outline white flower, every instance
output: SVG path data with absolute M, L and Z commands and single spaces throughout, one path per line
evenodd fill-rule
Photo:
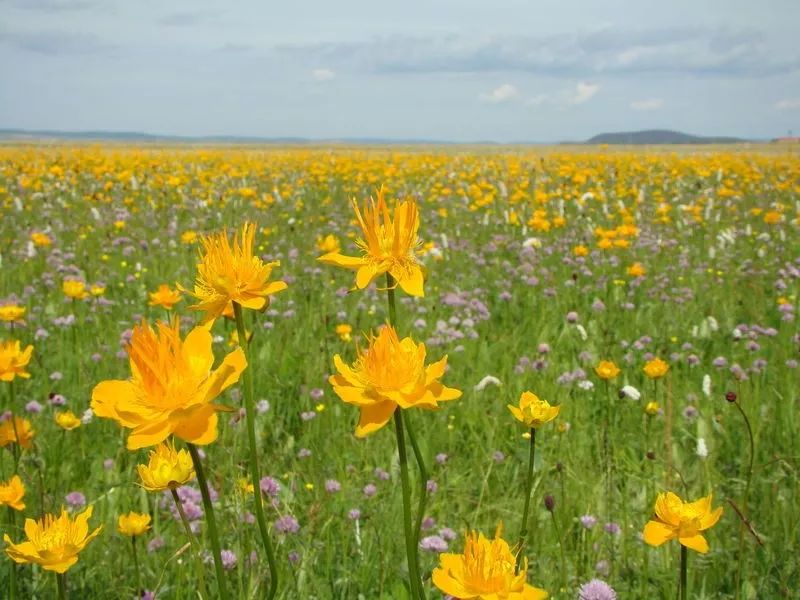
M 707 323 L 710 330 L 714 332 L 718 330 L 719 326 L 717 320 L 712 316 L 708 316 L 706 320 Z
M 588 334 L 586 330 L 581 324 L 576 324 L 576 328 L 583 341 L 586 341 L 588 337 Z
M 578 387 L 582 389 L 583 390 L 591 390 L 595 387 L 594 386 L 593 382 L 589 380 L 583 380 L 578 383 Z
M 526 248 L 532 247 L 537 249 L 542 247 L 542 243 L 540 239 L 533 237 L 525 240 L 522 245 Z
M 703 376 L 702 385 L 702 391 L 707 398 L 711 396 L 711 377 L 707 374 Z
M 732 332 L 732 337 L 736 340 L 737 340 L 741 339 L 743 334 L 742 333 L 738 328 L 734 328 Z
M 487 375 L 482 379 L 480 381 L 474 388 L 475 391 L 483 391 L 488 385 L 500 386 L 502 385 L 501 381 L 497 378 L 491 375 Z
M 85 425 L 91 422 L 93 418 L 94 414 L 92 409 L 88 407 L 84 412 L 81 418 L 81 422 Z
M 708 449 L 704 438 L 700 437 L 697 441 L 696 453 L 699 458 L 703 459 L 707 458 L 708 454 Z
M 641 398 L 641 393 L 634 387 L 629 385 L 625 385 L 621 390 L 625 396 L 632 400 L 637 401 Z

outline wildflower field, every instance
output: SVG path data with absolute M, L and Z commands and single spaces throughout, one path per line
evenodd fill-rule
M 1 598 L 411 598 L 554 599 L 796 598 L 800 571 L 799 441 L 800 159 L 786 151 L 620 151 L 609 148 L 227 148 L 0 146 L 0 528 L 3 534 Z

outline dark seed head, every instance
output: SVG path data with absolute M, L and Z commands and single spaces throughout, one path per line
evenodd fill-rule
M 646 455 L 647 459 L 651 460 L 655 460 L 655 458 L 656 456 L 654 451 L 647 451 Z
M 736 393 L 732 391 L 728 391 L 725 395 L 725 399 L 729 402 L 733 403 L 737 400 L 737 396 Z
M 545 496 L 544 501 L 545 507 L 548 511 L 553 512 L 555 507 L 555 500 L 552 495 L 547 495 Z

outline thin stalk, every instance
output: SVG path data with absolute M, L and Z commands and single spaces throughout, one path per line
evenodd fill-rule
M 417 510 L 417 516 L 414 527 L 415 541 L 415 548 L 418 548 L 421 529 L 427 498 L 427 489 L 428 473 L 412 427 L 409 420 L 404 423 L 420 473 L 420 493 Z M 418 563 L 418 570 L 420 570 Z
M 411 494 L 408 471 L 408 463 L 404 438 L 404 433 L 402 409 L 397 407 L 394 413 L 394 418 L 399 458 L 402 489 L 404 533 L 411 593 L 413 598 L 422 598 L 421 583 L 417 566 L 417 550 L 411 522 Z
M 741 512 L 747 519 L 748 500 L 753 470 L 754 458 L 754 438 L 751 426 L 748 418 L 737 400 L 734 404 L 743 418 L 748 433 L 750 452 L 745 491 L 743 496 Z M 745 528 L 744 519 L 740 524 L 738 540 L 738 549 L 737 568 L 735 580 L 734 598 L 738 600 L 740 593 L 741 574 L 742 570 L 744 555 L 744 534 Z
M 685 546 L 681 545 L 680 572 L 680 600 L 687 600 L 687 574 L 688 552 Z
M 137 550 L 136 545 L 136 536 L 131 536 L 133 558 L 134 562 L 134 566 L 136 573 L 136 599 L 141 598 L 142 594 L 141 575 L 139 566 Z
M 554 513 L 554 510 L 550 510 L 551 515 L 556 533 L 557 539 L 559 540 L 560 556 L 560 563 L 562 578 L 562 589 L 567 590 L 567 576 L 565 555 L 564 542 L 564 538 L 561 534 L 559 525 Z
M 528 532 L 528 520 L 531 496 L 533 484 L 533 480 L 535 453 L 535 449 L 536 429 L 531 427 L 530 432 L 529 461 L 525 489 L 525 498 L 520 533 L 517 548 L 517 567 L 518 569 L 523 555 L 523 551 Z
M 10 600 L 15 600 L 17 596 L 16 564 L 13 560 L 9 561 L 10 575 Z M 9 531 L 14 531 L 15 527 L 15 517 L 14 510 L 9 505 L 8 509 L 9 525 Z
M 267 598 L 271 600 L 276 594 L 278 583 L 278 573 L 275 555 L 268 532 L 262 504 L 260 485 L 260 472 L 257 453 L 257 445 L 255 433 L 255 416 L 252 368 L 248 355 L 248 344 L 242 309 L 238 303 L 234 302 L 233 305 L 239 343 L 248 359 L 248 364 L 243 373 L 244 395 L 247 431 L 249 447 L 249 463 L 251 480 L 255 489 L 254 498 L 254 508 L 261 538 L 267 557 L 270 574 L 270 583 Z
M 219 596 L 221 600 L 228 599 L 227 595 L 221 558 L 221 552 L 215 517 L 207 483 L 203 470 L 202 463 L 199 454 L 195 445 L 187 442 L 187 446 L 191 455 L 196 473 L 202 497 L 211 543 Z
M 58 596 L 59 600 L 66 600 L 67 596 L 66 593 L 66 589 L 65 574 L 61 573 L 55 573 L 56 577 L 57 588 Z
M 208 598 L 205 580 L 205 569 L 202 562 L 201 551 L 199 544 L 191 529 L 191 527 L 183 508 L 182 503 L 175 489 L 171 488 L 171 493 L 182 523 L 192 548 L 195 560 L 195 565 L 200 587 L 200 593 L 202 598 Z
M 11 412 L 11 422 L 15 437 L 15 443 L 11 445 L 14 462 L 14 474 L 18 473 L 19 460 L 21 451 L 21 446 L 16 424 L 15 409 L 16 398 L 14 382 L 13 379 L 9 384 L 9 409 Z

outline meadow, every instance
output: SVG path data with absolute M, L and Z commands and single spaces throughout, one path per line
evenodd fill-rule
M 177 421 L 190 410 L 169 417 L 174 449 L 197 451 L 210 491 L 226 596 L 233 598 L 266 598 L 277 575 L 277 598 L 397 599 L 444 596 L 432 577 L 443 553 L 462 554 L 468 530 L 501 535 L 527 564 L 526 581 L 557 599 L 675 599 L 685 555 L 688 598 L 794 598 L 800 578 L 799 395 L 800 159 L 785 150 L 668 150 L 523 148 L 225 148 L 26 145 L 0 148 L 0 459 L 0 526 L 5 537 L 0 563 L 0 596 L 21 598 L 214 598 L 220 595 L 207 509 L 196 477 L 148 492 L 139 473 L 165 434 L 112 404 L 127 393 L 120 387 L 97 393 L 98 384 L 131 378 L 131 343 L 162 319 L 182 338 L 209 325 L 216 365 L 237 375 L 215 388 L 217 437 Z M 398 451 L 395 421 L 356 437 L 360 408 L 341 400 L 348 366 L 381 340 L 390 317 L 399 337 L 425 344 L 427 366 L 448 357 L 437 379 L 461 396 L 421 407 L 393 392 L 406 428 L 406 449 Z M 253 254 L 273 264 L 268 302 L 224 316 L 222 306 L 198 311 L 195 284 L 213 233 L 243 240 L 245 222 L 255 223 Z M 418 210 L 418 228 L 396 289 L 382 272 L 368 276 L 317 259 L 324 255 L 362 256 L 362 230 L 350 200 L 362 210 L 381 195 L 398 221 L 401 207 Z M 659 495 L 670 491 L 689 502 L 709 496 L 723 514 L 704 531 L 707 553 L 672 539 L 656 547 L 643 539 Z M 62 514 L 89 522 L 31 540 L 77 559 L 62 576 L 30 560 L 13 561 L 8 550 L 32 537 L 24 520 Z M 527 390 L 559 409 L 537 422 L 520 423 L 510 409 Z M 413 538 L 419 561 L 409 561 L 403 494 L 407 463 Z M 163 348 L 141 346 L 136 368 L 157 370 Z M 273 574 L 257 521 L 256 494 L 260 496 L 276 569 Z M 249 398 L 260 472 L 253 482 L 246 409 Z M 120 525 L 119 517 L 132 511 L 151 517 L 146 526 Z M 103 526 L 80 550 L 57 535 L 85 535 Z M 538 598 L 519 589 L 508 596 L 476 593 L 469 598 Z M 528 536 L 518 546 L 529 483 Z M 444 399 L 440 384 L 427 382 L 427 391 Z M 209 286 L 235 287 L 220 275 Z M 185 383 L 178 371 L 164 389 Z M 16 473 L 25 496 L 11 482 Z

